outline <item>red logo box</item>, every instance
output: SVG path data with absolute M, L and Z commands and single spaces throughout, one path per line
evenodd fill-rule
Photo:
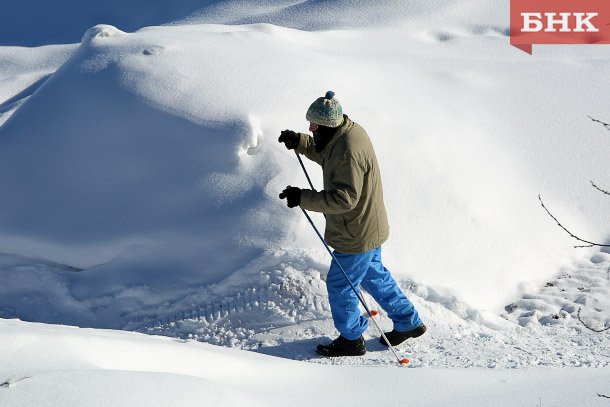
M 510 44 L 532 55 L 532 44 L 610 44 L 610 0 L 510 0 Z

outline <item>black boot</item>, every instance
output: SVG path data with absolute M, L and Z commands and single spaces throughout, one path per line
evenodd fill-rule
M 390 332 L 386 332 L 385 335 L 389 341 L 392 346 L 396 346 L 400 344 L 409 338 L 415 338 L 420 336 L 424 334 L 427 330 L 426 326 L 422 323 L 419 327 L 411 331 L 401 332 L 394 330 Z M 381 344 L 387 346 L 387 343 L 382 336 L 380 339 Z
M 355 340 L 348 340 L 341 336 L 340 336 L 330 344 L 326 345 L 318 345 L 316 352 L 317 353 L 323 356 L 329 357 L 350 356 L 363 356 L 366 352 L 365 342 L 362 336 Z

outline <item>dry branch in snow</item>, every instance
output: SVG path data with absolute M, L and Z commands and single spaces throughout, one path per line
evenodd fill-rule
M 592 117 L 593 116 L 587 116 L 593 121 L 602 124 L 609 132 L 610 130 L 610 124 L 608 123 L 606 123 Z
M 593 181 L 590 181 L 593 187 L 603 193 L 607 195 L 610 195 L 610 192 L 607 191 L 602 189 L 596 185 Z
M 589 244 L 585 246 L 573 246 L 576 248 L 581 248 L 597 246 L 604 247 L 610 247 L 610 245 L 608 245 L 597 243 L 592 242 L 582 239 L 575 235 L 563 226 L 550 212 L 546 207 L 543 202 L 540 195 L 538 197 L 540 201 L 542 206 L 551 218 L 565 231 L 572 237 L 577 240 Z

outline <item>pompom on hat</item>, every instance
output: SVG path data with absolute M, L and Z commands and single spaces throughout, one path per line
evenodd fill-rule
M 312 103 L 307 112 L 306 119 L 310 122 L 319 125 L 334 128 L 339 127 L 343 121 L 343 115 L 342 108 L 338 100 L 334 98 L 335 93 L 329 90 L 324 97 L 320 97 L 316 101 Z

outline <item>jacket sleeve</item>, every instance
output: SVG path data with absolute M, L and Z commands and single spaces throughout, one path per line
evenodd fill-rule
M 330 214 L 341 214 L 349 211 L 356 207 L 361 196 L 363 185 L 364 172 L 355 159 L 347 153 L 338 163 L 333 172 L 330 182 L 333 188 L 329 190 L 318 191 L 305 189 L 301 191 L 301 198 L 300 205 L 303 209 Z
M 304 155 L 311 160 L 322 166 L 322 159 L 320 153 L 316 152 L 314 142 L 312 137 L 303 133 L 299 133 L 300 137 L 300 141 L 296 151 L 300 154 Z

